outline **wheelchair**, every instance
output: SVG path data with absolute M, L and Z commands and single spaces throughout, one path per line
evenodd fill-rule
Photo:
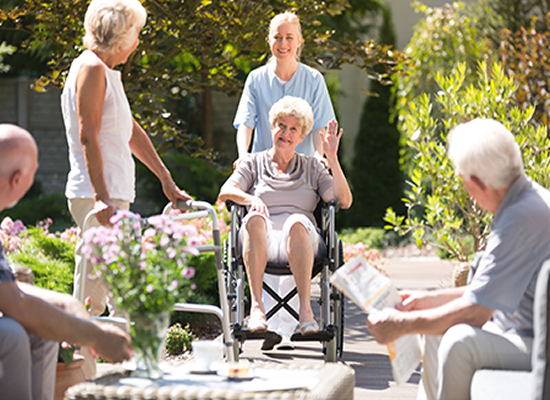
M 312 274 L 312 279 L 319 275 L 320 294 L 319 303 L 320 308 L 319 333 L 304 336 L 298 332 L 291 336 L 292 342 L 317 341 L 323 343 L 324 360 L 328 362 L 336 362 L 343 352 L 344 326 L 344 303 L 343 294 L 329 282 L 330 275 L 343 264 L 343 247 L 335 230 L 335 215 L 339 208 L 339 203 L 335 201 L 325 203 L 321 198 L 314 213 L 317 224 L 326 247 L 326 252 L 322 257 L 315 257 Z M 270 335 L 277 335 L 273 332 L 252 332 L 245 328 L 244 323 L 245 304 L 248 300 L 245 294 L 245 287 L 247 283 L 243 258 L 239 252 L 238 233 L 247 210 L 244 206 L 229 201 L 225 204 L 231 212 L 231 229 L 228 240 L 224 243 L 224 259 L 225 279 L 233 341 L 234 358 L 238 359 L 242 344 L 247 340 L 265 339 Z M 289 301 L 298 294 L 295 286 L 283 299 L 279 294 L 264 282 L 262 287 L 275 300 L 275 305 L 270 309 L 266 311 L 266 319 L 270 319 L 280 309 L 286 309 L 290 315 L 298 321 L 299 317 L 298 313 L 290 306 Z M 281 276 L 292 274 L 288 264 L 276 264 L 268 262 L 264 273 Z

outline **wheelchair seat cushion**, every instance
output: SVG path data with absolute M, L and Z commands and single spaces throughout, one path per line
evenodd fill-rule
M 291 228 L 298 223 L 303 225 L 308 232 L 310 241 L 315 259 L 322 258 L 326 253 L 326 247 L 317 229 L 307 216 L 303 214 L 290 214 L 286 213 L 272 216 L 268 219 L 264 215 L 254 212 L 250 212 L 245 217 L 239 232 L 239 243 L 242 244 L 247 223 L 252 217 L 258 216 L 266 220 L 267 232 L 268 262 L 272 264 L 277 264 L 288 265 L 288 260 L 287 243 Z M 239 251 L 242 252 L 242 247 L 240 246 Z

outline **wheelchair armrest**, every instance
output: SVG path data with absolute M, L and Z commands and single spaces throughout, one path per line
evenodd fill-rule
M 341 206 L 338 200 L 332 200 L 327 203 L 325 201 L 324 204 L 329 207 L 332 206 L 335 208 L 335 212 L 337 212 L 339 211 Z

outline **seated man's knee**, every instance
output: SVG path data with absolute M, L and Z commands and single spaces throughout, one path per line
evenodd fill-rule
M 475 339 L 477 329 L 467 324 L 457 324 L 448 329 L 446 333 L 442 336 L 438 351 L 438 357 L 442 365 L 450 365 L 457 362 L 462 362 L 471 358 L 471 354 L 472 344 Z
M 17 322 L 11 318 L 1 317 L 0 320 L 0 392 L 8 398 L 31 398 L 31 370 L 32 364 L 30 344 L 28 335 L 24 328 Z
M 23 326 L 11 318 L 3 317 L 0 320 L 0 358 L 8 354 L 17 353 L 26 353 L 30 355 L 30 346 L 29 337 Z

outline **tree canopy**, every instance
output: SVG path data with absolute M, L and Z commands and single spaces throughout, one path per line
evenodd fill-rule
M 122 68 L 123 78 L 129 99 L 137 119 L 151 135 L 162 134 L 167 146 L 181 147 L 194 155 L 211 156 L 211 150 L 204 150 L 200 139 L 186 131 L 185 121 L 174 114 L 168 103 L 190 94 L 207 93 L 213 89 L 230 94 L 239 92 L 242 88 L 242 80 L 249 71 L 265 61 L 269 50 L 265 40 L 270 19 L 277 13 L 287 10 L 295 11 L 301 19 L 305 46 L 301 61 L 309 65 L 326 69 L 336 69 L 346 62 L 358 66 L 375 79 L 386 80 L 394 65 L 403 58 L 401 54 L 372 40 L 366 41 L 353 40 L 343 36 L 338 37 L 320 19 L 328 16 L 339 15 L 350 7 L 348 0 L 302 0 L 298 1 L 280 0 L 142 0 L 148 14 L 147 22 L 140 36 L 140 45 Z M 22 50 L 40 54 L 48 63 L 49 71 L 36 82 L 35 90 L 47 90 L 51 85 L 62 86 L 70 63 L 82 51 L 83 21 L 89 2 L 85 0 L 55 0 L 48 2 L 37 0 L 20 0 L 18 5 L 0 10 L 0 29 L 14 29 L 28 34 L 21 44 Z M 382 70 L 374 70 L 376 65 L 384 66 Z

